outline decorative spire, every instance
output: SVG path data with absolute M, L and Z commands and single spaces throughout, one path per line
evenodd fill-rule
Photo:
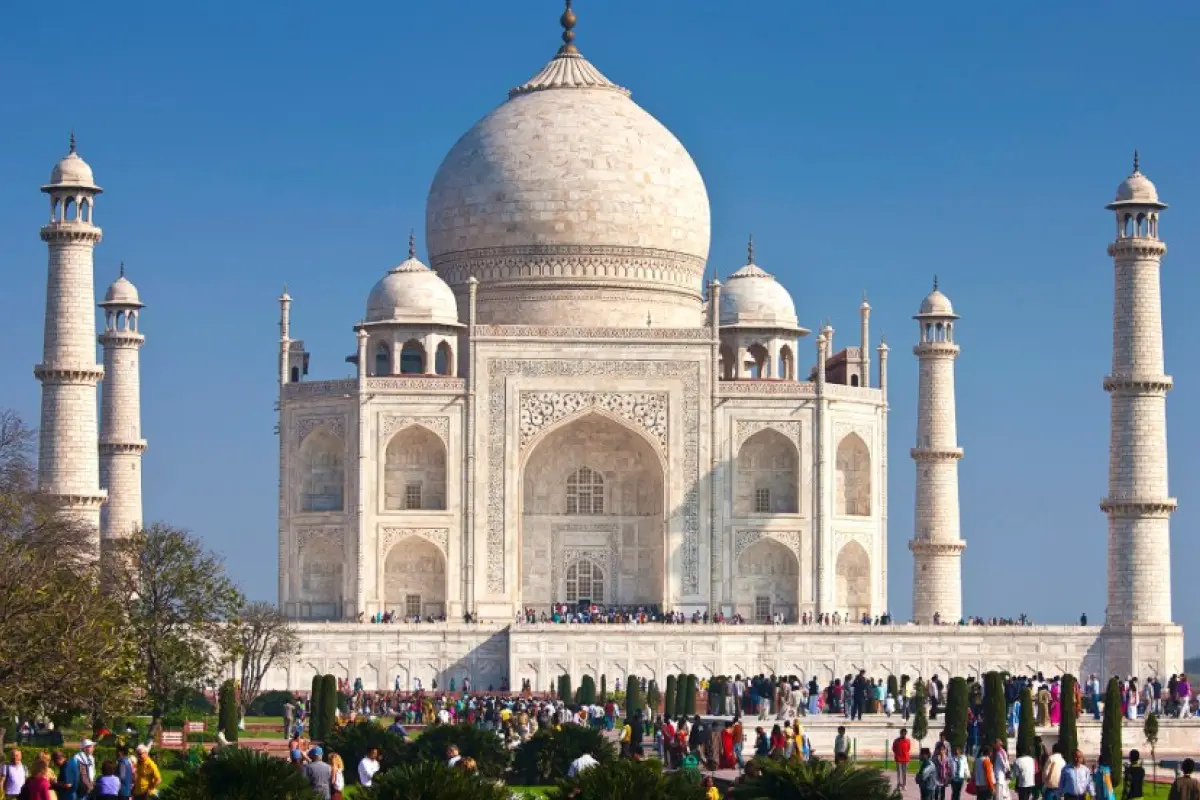
M 408 259 L 414 259 L 416 255 L 415 246 L 415 236 L 414 232 L 410 228 L 410 233 L 408 247 Z
M 72 127 L 70 132 L 69 141 L 69 154 L 76 154 L 76 140 L 74 132 Z
M 119 267 L 119 277 L 124 278 L 125 276 L 125 266 L 122 260 Z
M 564 43 L 560 49 L 558 54 L 577 53 L 577 49 L 573 43 L 575 38 L 575 34 L 573 30 L 577 22 L 577 18 L 571 7 L 571 0 L 565 0 L 565 9 L 560 18 L 560 23 L 563 29 L 562 38 Z
M 939 288 L 939 284 L 937 275 L 935 274 L 933 277 L 933 290 L 938 292 Z
M 747 251 L 747 265 L 754 264 L 754 249 L 753 236 L 751 232 L 748 238 Z
M 1140 172 L 1139 165 L 1139 152 L 1135 149 L 1133 157 L 1133 174 L 1137 174 Z

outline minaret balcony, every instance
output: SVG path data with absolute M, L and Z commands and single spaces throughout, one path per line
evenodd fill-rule
M 114 329 L 106 331 L 98 337 L 98 342 L 103 346 L 116 346 L 139 347 L 144 343 L 145 339 L 144 335 L 135 331 Z
M 1144 237 L 1130 237 L 1118 239 L 1108 245 L 1107 252 L 1110 257 L 1118 259 L 1141 258 L 1161 258 L 1167 251 L 1167 246 L 1162 240 Z
M 121 455 L 126 454 L 141 455 L 147 449 L 147 442 L 144 440 L 122 441 L 107 441 L 102 439 L 99 443 L 99 452 L 104 455 Z
M 80 242 L 96 244 L 102 240 L 102 229 L 87 222 L 64 222 L 56 222 L 43 226 L 40 230 L 40 238 L 47 243 L 75 243 Z
M 956 344 L 952 342 L 942 341 L 929 341 L 915 345 L 912 352 L 918 357 L 956 357 L 960 352 L 960 347 Z
M 95 492 L 59 492 L 50 489 L 41 491 L 42 496 L 50 499 L 55 506 L 69 510 L 98 508 L 106 503 L 108 496 L 107 491 L 102 489 Z
M 1103 512 L 1111 516 L 1120 517 L 1149 518 L 1168 518 L 1177 508 L 1177 499 L 1171 497 L 1149 498 L 1113 498 L 1109 497 L 1100 502 L 1100 507 Z
M 967 547 L 965 540 L 943 542 L 924 540 L 910 540 L 907 547 L 916 555 L 960 555 Z
M 1117 375 L 1105 376 L 1103 384 L 1105 391 L 1120 394 L 1164 394 L 1173 388 L 1173 380 L 1170 376 L 1162 375 Z
M 956 448 L 918 447 L 910 449 L 910 455 L 913 460 L 918 461 L 954 461 L 962 458 L 964 452 L 962 448 Z
M 66 385 L 77 384 L 83 385 L 96 383 L 104 378 L 104 368 L 100 365 L 53 365 L 39 364 L 34 367 L 34 376 L 44 384 L 62 384 Z

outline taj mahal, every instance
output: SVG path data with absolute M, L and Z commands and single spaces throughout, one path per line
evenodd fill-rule
M 959 315 L 936 284 L 913 287 L 912 361 L 893 363 L 887 342 L 870 337 L 871 306 L 863 297 L 855 331 L 799 319 L 792 296 L 748 244 L 745 264 L 710 264 L 710 204 L 704 180 L 681 141 L 581 54 L 575 43 L 576 16 L 568 1 L 558 52 L 451 146 L 429 188 L 424 234 L 366 293 L 362 321 L 346 320 L 349 379 L 324 380 L 291 325 L 291 305 L 319 299 L 279 296 L 278 389 L 278 603 L 301 631 L 302 652 L 269 676 L 269 686 L 305 688 L 314 672 L 362 679 L 368 688 L 470 677 L 473 683 L 548 686 L 554 676 L 783 673 L 827 678 L 862 668 L 874 674 L 977 674 L 987 671 L 1168 675 L 1183 668 L 1183 632 L 1172 621 L 1167 555 L 1174 500 L 1169 494 L 1160 285 L 1160 214 L 1166 207 L 1136 161 L 1112 198 L 1114 293 L 1109 487 L 1100 507 L 1108 518 L 1108 608 L 1101 625 L 998 627 L 962 626 L 962 561 L 968 550 L 960 527 L 955 389 Z M 40 431 L 39 483 L 66 514 L 95 529 L 97 552 L 142 524 L 139 352 L 145 341 L 139 292 L 123 273 L 101 299 L 103 362 L 97 364 L 93 251 L 102 238 L 95 211 L 101 189 L 73 141 L 45 187 L 51 216 L 40 232 L 49 249 Z M 860 624 L 888 612 L 888 371 L 919 369 L 918 419 L 900 421 L 916 464 L 915 519 L 898 525 L 911 553 L 913 616 L 884 626 Z M 558 624 L 525 623 L 525 614 L 589 603 L 741 617 L 740 625 Z M 383 625 L 367 622 L 381 612 L 440 621 Z M 837 614 L 840 625 L 799 625 L 800 619 Z

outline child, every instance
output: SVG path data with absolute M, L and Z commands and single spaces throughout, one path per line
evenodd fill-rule
M 1129 766 L 1124 770 L 1123 779 L 1122 800 L 1131 800 L 1144 797 L 1143 786 L 1145 779 L 1145 769 L 1140 763 L 1140 752 L 1136 748 L 1129 751 Z
M 112 760 L 105 760 L 101 767 L 101 775 L 96 782 L 95 791 L 98 800 L 118 800 L 121 784 L 117 775 L 117 763 Z

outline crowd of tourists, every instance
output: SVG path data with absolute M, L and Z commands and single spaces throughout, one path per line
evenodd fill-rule
M 24 763 L 21 749 L 15 747 L 9 752 L 7 760 L 0 768 L 0 782 L 5 797 L 26 800 L 110 800 L 125 798 L 144 800 L 155 795 L 162 782 L 160 770 L 151 757 L 149 745 L 139 744 L 132 751 L 124 745 L 116 747 L 116 758 L 97 763 L 94 741 L 84 738 L 77 752 L 69 756 L 59 750 L 39 752 L 29 764 Z

